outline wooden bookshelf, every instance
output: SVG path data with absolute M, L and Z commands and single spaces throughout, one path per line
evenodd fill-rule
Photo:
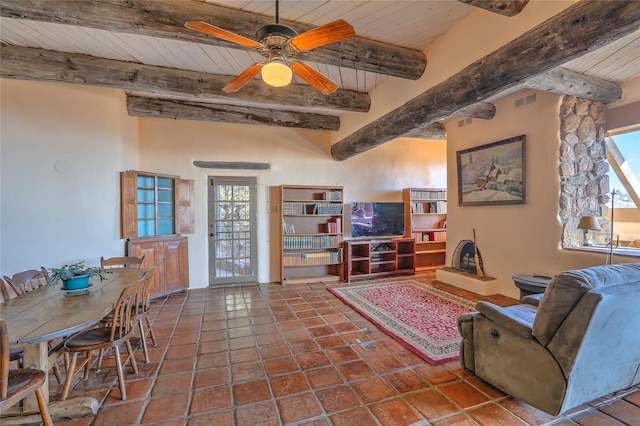
M 390 239 L 352 240 L 343 242 L 345 259 L 344 264 L 344 281 L 350 282 L 352 278 L 361 278 L 394 274 L 415 274 L 415 241 L 411 238 L 396 238 Z
M 307 281 L 334 281 L 342 279 L 343 261 L 342 247 L 343 231 L 343 187 L 331 186 L 315 186 L 281 185 L 281 280 L 282 284 Z
M 444 266 L 446 261 L 446 246 L 447 194 L 447 188 L 407 188 L 402 191 L 406 212 L 405 217 L 407 222 L 405 228 L 407 237 L 414 238 L 416 246 L 416 271 L 422 271 L 435 269 Z

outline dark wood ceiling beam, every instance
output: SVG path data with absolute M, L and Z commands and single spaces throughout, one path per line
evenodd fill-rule
M 455 112 L 452 116 L 458 116 L 475 118 L 487 120 L 490 120 L 494 118 L 496 113 L 496 108 L 493 103 L 483 102 L 479 102 L 463 108 Z
M 518 37 L 439 84 L 332 145 L 331 154 L 336 161 L 345 160 L 401 136 L 426 123 L 436 122 L 469 105 L 480 102 L 511 88 L 518 86 L 530 78 L 558 67 L 562 64 L 610 43 L 638 29 L 640 25 L 640 7 L 634 2 L 611 0 L 583 0 L 573 5 L 524 34 Z
M 274 23 L 274 18 L 250 13 L 205 3 L 200 1 L 152 0 L 2 0 L 0 16 L 88 27 L 110 31 L 145 35 L 245 50 L 252 49 L 202 34 L 184 27 L 186 21 L 201 20 L 255 40 L 255 33 L 261 26 Z M 423 52 L 356 37 L 344 41 L 317 48 L 299 55 L 300 59 L 414 80 L 421 77 L 425 69 L 427 61 Z M 314 27 L 290 21 L 280 20 L 283 24 L 291 26 L 299 32 L 306 31 Z
M 479 103 L 471 105 L 455 112 L 452 116 L 456 116 L 469 117 L 488 120 L 492 119 L 495 116 L 496 108 L 494 104 L 485 102 L 479 102 Z M 411 138 L 434 139 L 446 139 L 446 129 L 444 125 L 440 123 L 429 123 L 431 124 L 416 128 L 401 136 L 404 137 Z
M 180 101 L 141 97 L 127 95 L 127 109 L 129 114 L 133 116 L 168 118 L 173 119 L 206 121 L 243 124 L 278 126 L 282 127 L 337 131 L 340 126 L 339 117 L 333 116 L 240 106 Z
M 528 4 L 529 0 L 457 0 L 463 3 L 495 13 L 510 17 L 514 16 L 520 13 L 525 7 Z
M 525 87 L 581 98 L 604 103 L 610 103 L 619 99 L 622 95 L 622 88 L 617 84 L 600 79 L 588 76 L 565 69 L 557 68 L 527 80 L 524 84 Z
M 422 127 L 414 129 L 401 137 L 409 138 L 430 139 L 442 140 L 446 139 L 446 129 L 444 125 L 440 123 L 432 123 Z
M 259 102 L 262 104 L 305 108 L 314 107 L 327 109 L 360 112 L 368 112 L 370 105 L 369 94 L 340 90 L 329 96 L 324 95 L 307 85 L 292 84 L 283 88 L 273 88 L 256 79 L 236 93 L 226 93 L 221 90 L 231 80 L 229 76 L 218 75 L 153 66 L 130 62 L 99 58 L 87 55 L 59 52 L 40 49 L 2 45 L 0 52 L 0 76 L 8 78 L 62 82 L 84 84 L 151 93 L 164 96 L 180 96 L 196 102 L 217 101 Z

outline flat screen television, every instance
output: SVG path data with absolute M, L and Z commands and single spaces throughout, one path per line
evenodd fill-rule
M 399 237 L 404 235 L 405 229 L 405 208 L 403 202 L 351 202 L 350 221 L 351 238 Z

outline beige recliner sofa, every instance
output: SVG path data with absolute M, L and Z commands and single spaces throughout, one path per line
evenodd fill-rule
M 463 367 L 504 392 L 549 414 L 556 415 L 589 401 L 640 383 L 640 262 L 600 266 L 563 272 L 552 278 L 543 295 L 524 297 L 518 305 L 503 308 L 487 302 L 477 302 L 477 311 L 460 317 L 457 321 L 462 338 L 460 360 Z

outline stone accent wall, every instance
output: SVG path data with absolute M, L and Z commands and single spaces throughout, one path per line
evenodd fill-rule
M 560 163 L 559 169 L 561 188 L 559 213 L 563 227 L 563 247 L 579 246 L 583 244 L 584 232 L 576 227 L 583 215 L 606 216 L 610 199 L 607 154 L 605 123 L 605 104 L 569 96 L 565 96 L 560 107 L 560 134 L 561 142 L 559 155 Z M 599 221 L 603 230 L 609 229 L 609 222 L 602 217 Z

